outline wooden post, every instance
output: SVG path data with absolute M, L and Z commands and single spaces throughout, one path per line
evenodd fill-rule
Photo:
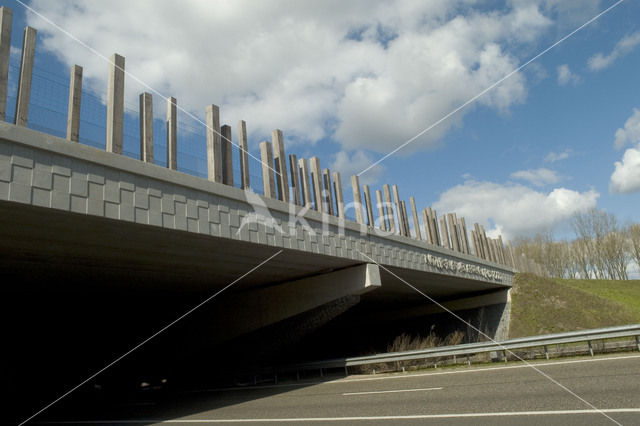
M 310 181 L 309 172 L 308 161 L 304 158 L 298 159 L 298 164 L 301 180 L 302 193 L 303 197 L 303 202 L 304 206 L 309 206 L 311 209 L 313 206 L 313 200 Z
M 423 239 L 421 233 L 419 219 L 416 206 L 414 197 L 410 197 L 410 202 L 412 213 L 413 220 L 414 224 L 414 228 L 417 240 L 421 240 Z
M 367 222 L 368 226 L 374 226 L 375 220 L 373 215 L 372 204 L 369 186 L 368 185 L 364 185 L 364 193 L 365 203 L 367 215 Z
M 11 41 L 12 17 L 12 11 L 9 7 L 2 6 L 0 9 L 0 121 L 5 121 L 6 117 L 6 106 L 8 87 L 8 76 L 10 55 Z
M 260 142 L 260 148 L 262 168 L 262 176 L 263 184 L 264 196 L 270 198 L 275 198 L 275 185 L 273 171 L 272 167 L 273 163 L 273 157 L 271 143 L 267 141 Z
M 206 107 L 206 126 L 207 152 L 208 180 L 219 183 L 223 183 L 223 177 L 221 153 L 220 128 L 219 107 L 213 104 Z
M 376 195 L 378 211 L 380 222 L 380 228 L 385 231 L 388 229 L 387 222 L 386 214 L 385 213 L 385 209 L 382 197 L 382 193 L 380 190 L 376 190 Z
M 21 126 L 27 126 L 31 86 L 35 53 L 36 35 L 36 30 L 27 26 L 24 31 L 21 62 L 16 103 L 15 124 Z
M 124 76 L 125 58 L 117 54 L 113 54 L 110 60 L 110 67 L 107 94 L 106 151 L 115 153 L 122 154 L 123 150 L 123 131 L 124 109 L 124 85 L 125 81 Z
M 232 135 L 231 128 L 228 124 L 221 127 L 221 151 L 222 177 L 222 182 L 227 185 L 232 186 L 234 185 L 233 167 L 232 140 Z
M 167 115 L 166 119 L 167 139 L 167 167 L 171 170 L 177 170 L 177 100 L 173 97 L 169 97 L 167 100 Z
M 324 211 L 323 202 L 323 194 L 322 189 L 323 185 L 322 180 L 322 174 L 320 168 L 320 163 L 318 157 L 310 157 L 310 165 L 311 179 L 313 188 L 315 204 L 315 210 L 322 212 Z
M 272 141 L 273 145 L 276 180 L 278 192 L 278 199 L 289 203 L 289 190 L 287 169 L 285 152 L 284 148 L 283 135 L 281 130 L 277 129 L 272 131 Z
M 333 179 L 334 193 L 336 198 L 337 214 L 339 218 L 345 218 L 345 213 L 343 193 L 341 181 L 340 173 L 336 171 L 337 172 L 333 172 Z
M 401 204 L 399 197 L 399 192 L 396 184 L 392 186 L 394 200 L 395 202 L 398 221 L 398 233 L 401 235 L 405 235 L 405 225 L 402 211 Z
M 153 127 L 152 96 L 150 93 L 144 92 L 139 96 L 140 108 L 139 112 L 140 126 L 140 159 L 144 162 L 153 163 L 154 159 L 153 146 Z
M 384 191 L 385 201 L 386 212 L 389 222 L 389 230 L 394 233 L 400 233 L 396 231 L 393 207 L 391 197 L 390 185 L 386 184 L 382 186 Z
M 79 142 L 79 132 L 82 88 L 82 79 L 83 67 L 75 65 L 71 68 L 70 77 L 69 97 L 68 106 L 68 110 L 66 136 L 67 140 L 75 142 Z
M 360 191 L 359 179 L 357 175 L 353 175 L 351 178 L 352 188 L 354 201 L 354 205 L 356 216 L 356 222 L 360 224 L 364 224 L 364 223 L 361 194 Z
M 298 165 L 297 159 L 295 154 L 289 154 L 289 169 L 291 176 L 291 183 L 293 195 L 293 199 L 292 202 L 296 205 L 302 205 L 302 200 L 301 196 L 299 175 L 297 171 Z
M 240 164 L 241 178 L 241 188 L 244 190 L 250 190 L 250 177 L 248 157 L 248 145 L 247 138 L 246 123 L 243 119 L 238 122 L 238 139 L 240 152 L 239 153 Z
M 327 212 L 332 215 L 336 214 L 333 201 L 331 175 L 329 169 L 325 168 L 322 173 L 324 186 L 324 201 L 326 204 Z

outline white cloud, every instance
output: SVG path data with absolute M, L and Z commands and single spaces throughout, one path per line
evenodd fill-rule
M 554 152 L 550 152 L 545 158 L 544 161 L 552 163 L 563 160 L 568 158 L 572 152 L 572 150 L 571 149 L 567 149 L 562 152 L 558 153 Z
M 33 0 L 32 7 L 108 58 L 114 51 L 126 56 L 126 69 L 166 95 L 176 96 L 178 104 L 202 116 L 206 105 L 213 103 L 221 106 L 222 121 L 232 123 L 245 118 L 252 139 L 263 138 L 274 128 L 281 128 L 290 141 L 311 143 L 331 136 L 347 151 L 367 150 L 385 152 L 416 134 L 517 67 L 520 61 L 514 54 L 523 43 L 532 43 L 552 24 L 538 5 L 517 1 L 504 10 L 470 10 L 467 0 L 398 1 L 392 4 L 380 1 L 266 2 L 239 1 L 229 2 L 197 1 L 180 2 L 111 0 L 57 1 Z M 60 57 L 67 65 L 83 64 L 86 86 L 103 94 L 106 86 L 107 64 L 87 49 L 29 13 L 27 22 L 44 34 L 42 47 Z M 511 105 L 525 101 L 527 90 L 524 74 L 518 73 L 478 100 L 480 105 L 506 112 Z M 454 125 L 461 124 L 464 110 L 411 145 L 413 149 L 428 149 Z M 136 106 L 138 92 L 145 90 L 131 78 L 126 78 L 127 100 Z
M 640 30 L 634 33 L 623 37 L 615 46 L 611 52 L 607 55 L 600 53 L 593 55 L 588 61 L 588 66 L 591 71 L 599 71 L 610 66 L 619 58 L 631 52 L 640 42 Z
M 634 107 L 632 116 L 628 118 L 625 123 L 624 128 L 620 128 L 616 131 L 615 136 L 614 145 L 616 149 L 622 149 L 625 145 L 629 144 L 631 145 L 640 143 L 640 110 Z
M 614 170 L 610 178 L 609 188 L 611 193 L 632 193 L 640 191 L 640 110 L 634 108 L 633 113 L 626 121 L 624 127 L 616 130 L 614 143 L 615 149 L 621 149 L 627 144 L 636 146 L 628 149 L 624 152 L 622 160 L 614 163 Z
M 614 193 L 632 193 L 640 191 L 640 149 L 630 148 L 625 151 L 622 160 L 623 161 L 615 162 L 615 169 L 611 176 L 610 183 L 610 191 Z
M 512 173 L 511 176 L 513 178 L 523 180 L 531 183 L 536 186 L 542 186 L 557 183 L 560 179 L 556 172 L 552 170 L 545 168 L 535 169 L 523 170 Z
M 333 163 L 329 166 L 331 170 L 340 172 L 343 182 L 349 182 L 348 185 L 350 185 L 350 177 L 357 174 L 374 163 L 375 159 L 362 150 L 358 150 L 350 154 L 344 151 L 339 151 L 335 156 Z M 367 173 L 362 174 L 359 178 L 360 185 L 368 185 L 376 182 L 384 170 L 383 165 L 376 165 L 370 169 Z
M 548 230 L 570 219 L 574 213 L 595 207 L 599 194 L 594 190 L 579 192 L 564 188 L 557 188 L 548 193 L 537 191 L 519 184 L 501 184 L 489 182 L 469 181 L 445 191 L 434 205 L 439 213 L 456 212 L 458 216 L 465 217 L 467 224 L 478 223 L 490 230 L 492 236 L 499 232 L 507 239 L 512 239 L 517 236 L 530 235 Z
M 572 72 L 567 64 L 562 64 L 557 69 L 557 81 L 559 85 L 564 86 L 568 84 L 577 85 L 580 81 L 580 77 Z

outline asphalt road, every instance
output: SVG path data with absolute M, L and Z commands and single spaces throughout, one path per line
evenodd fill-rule
M 473 368 L 440 369 L 422 373 L 368 376 L 357 376 L 318 383 L 284 384 L 254 388 L 208 390 L 156 405 L 141 405 L 129 408 L 127 418 L 115 413 L 103 414 L 98 418 L 83 418 L 87 423 L 130 424 L 154 424 L 162 421 L 173 424 L 239 423 L 243 424 L 349 424 L 492 425 L 586 425 L 640 425 L 640 354 L 627 353 L 622 355 L 541 362 L 534 363 L 535 368 L 520 364 Z

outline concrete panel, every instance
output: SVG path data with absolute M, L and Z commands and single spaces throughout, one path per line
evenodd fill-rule
M 345 211 L 343 193 L 340 174 L 339 172 L 333 172 L 333 179 L 334 193 L 336 198 L 337 212 L 338 217 L 345 218 Z
M 82 78 L 83 68 L 77 65 L 71 66 L 68 108 L 67 121 L 66 137 L 68 141 L 79 142 L 80 109 L 81 109 Z
M 153 139 L 153 102 L 151 93 L 146 92 L 141 94 L 139 98 L 140 106 L 139 114 L 140 120 L 140 158 L 142 162 L 152 163 L 154 162 Z
M 360 224 L 364 224 L 363 212 L 362 205 L 362 201 L 360 189 L 359 179 L 357 175 L 353 175 L 351 178 L 352 189 L 354 201 L 354 207 L 356 215 L 356 222 Z
M 169 97 L 167 100 L 167 114 L 166 118 L 167 140 L 167 167 L 171 170 L 177 170 L 177 100 L 173 97 Z
M 18 90 L 16 102 L 15 124 L 21 126 L 27 126 L 31 86 L 34 62 L 36 39 L 36 29 L 27 26 L 24 31 L 22 49 L 22 53 L 21 62 L 18 85 Z
M 425 235 L 425 241 L 431 244 L 435 244 L 434 241 L 429 224 L 430 224 L 430 218 L 427 212 L 426 208 L 422 210 L 423 222 L 423 231 Z
M 364 191 L 364 197 L 367 216 L 367 225 L 373 227 L 375 223 L 375 220 L 373 215 L 372 202 L 371 198 L 370 189 L 368 185 L 363 185 Z
M 240 160 L 241 182 L 241 188 L 245 190 L 250 190 L 250 175 L 249 168 L 248 151 L 248 147 L 246 123 L 243 119 L 238 122 L 238 141 L 240 153 Z
M 293 194 L 293 198 L 292 202 L 296 205 L 302 205 L 302 199 L 301 192 L 299 175 L 298 170 L 298 163 L 297 158 L 295 154 L 289 154 L 289 170 L 291 177 L 291 186 Z
M 10 54 L 11 42 L 12 16 L 12 11 L 9 7 L 2 6 L 0 9 L 0 121 L 5 121 L 6 117 L 6 107 L 8 84 L 8 75 Z
M 447 220 L 449 239 L 450 245 L 453 250 L 457 252 L 461 252 L 459 245 L 459 241 L 456 230 L 455 226 L 457 219 L 455 213 L 447 213 Z
M 399 234 L 399 232 L 396 228 L 394 216 L 394 211 L 392 203 L 391 194 L 390 188 L 388 184 L 383 185 L 385 201 L 385 205 L 386 215 L 388 219 L 389 223 L 388 229 L 393 233 Z
M 404 229 L 404 235 L 407 237 L 411 237 L 409 225 L 409 221 L 406 207 L 406 203 L 403 199 L 400 203 L 400 206 L 402 214 Z
M 305 206 L 313 207 L 313 195 L 311 189 L 308 161 L 304 158 L 298 159 L 298 165 L 299 169 L 301 186 L 304 207 Z
M 276 194 L 275 189 L 275 184 L 273 166 L 273 156 L 271 143 L 267 141 L 262 141 L 259 146 L 260 147 L 263 185 L 264 196 L 270 198 L 275 198 Z
M 218 183 L 222 183 L 223 179 L 222 160 L 221 156 L 220 125 L 219 107 L 213 104 L 206 107 L 206 126 L 207 162 L 208 180 Z
M 232 135 L 231 128 L 228 124 L 221 127 L 221 158 L 223 179 L 222 183 L 230 186 L 234 186 L 233 172 Z
M 272 139 L 275 170 L 275 175 L 278 193 L 278 199 L 288 203 L 290 198 L 289 189 L 287 167 L 287 159 L 285 153 L 283 137 L 282 131 L 278 129 L 272 131 Z
M 118 154 L 122 154 L 123 146 L 123 131 L 124 109 L 124 94 L 125 76 L 124 72 L 125 62 L 125 58 L 118 54 L 113 54 L 110 59 L 107 95 L 106 135 L 106 151 Z
M 310 167 L 311 181 L 313 189 L 315 208 L 318 212 L 325 212 L 323 197 L 323 184 L 322 171 L 321 173 L 319 158 L 317 157 L 310 157 Z

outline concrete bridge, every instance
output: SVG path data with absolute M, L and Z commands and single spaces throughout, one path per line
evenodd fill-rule
M 146 92 L 140 96 L 140 160 L 122 156 L 122 131 L 124 88 L 124 58 L 114 55 L 110 68 L 106 125 L 106 151 L 79 143 L 82 68 L 73 66 L 70 81 L 67 139 L 28 129 L 30 85 L 35 49 L 35 29 L 25 29 L 14 124 L 5 122 L 7 71 L 0 68 L 0 263 L 7 305 L 2 322 L 9 325 L 8 340 L 16 350 L 11 359 L 18 367 L 9 379 L 24 384 L 24 373 L 31 381 L 63 364 L 80 376 L 103 365 L 216 292 L 227 289 L 167 335 L 163 343 L 150 343 L 148 353 L 163 352 L 162 361 L 203 367 L 194 361 L 220 357 L 222 347 L 228 359 L 251 355 L 256 359 L 282 353 L 280 349 L 313 335 L 315 345 L 337 351 L 362 348 L 370 340 L 382 344 L 400 332 L 413 329 L 424 333 L 435 320 L 438 332 L 466 326 L 437 315 L 443 311 L 421 292 L 463 316 L 492 337 L 505 338 L 508 331 L 509 295 L 514 273 L 513 253 L 499 239 L 491 240 L 477 224 L 469 237 L 464 220 L 451 214 L 438 218 L 434 209 L 422 209 L 422 225 L 411 196 L 412 223 L 395 186 L 377 191 L 376 220 L 369 188 L 361 188 L 356 176 L 351 179 L 354 201 L 345 203 L 340 175 L 320 168 L 319 160 L 286 157 L 282 132 L 274 130 L 271 142 L 260 143 L 263 195 L 250 189 L 245 122 L 239 122 L 238 150 L 233 149 L 230 126 L 220 126 L 218 106 L 206 107 L 208 180 L 177 171 L 176 99 L 167 99 L 167 167 L 154 165 L 151 96 Z M 2 7 L 0 53 L 3 68 L 8 62 L 11 13 Z M 233 184 L 234 150 L 242 182 Z M 347 219 L 348 210 L 355 210 L 356 221 Z

